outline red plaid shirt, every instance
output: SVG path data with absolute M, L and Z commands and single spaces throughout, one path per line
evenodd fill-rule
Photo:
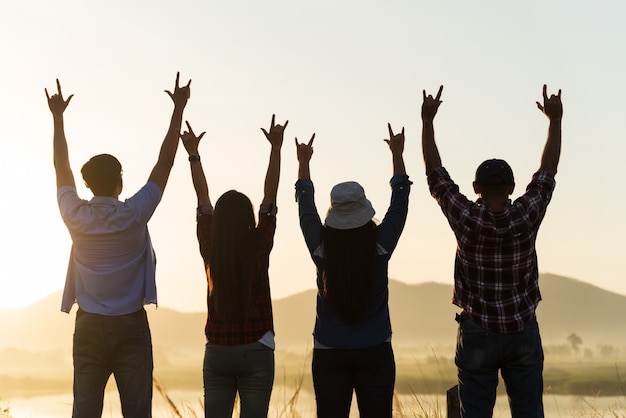
M 543 170 L 535 173 L 524 194 L 513 202 L 509 202 L 503 212 L 491 212 L 480 198 L 475 202 L 469 200 L 459 192 L 459 188 L 451 179 L 444 167 L 432 172 L 427 178 L 431 194 L 438 202 L 456 237 L 457 243 L 454 274 L 455 281 L 453 302 L 464 310 L 471 319 L 490 331 L 501 333 L 514 333 L 522 331 L 533 316 L 541 297 L 539 289 L 537 258 L 535 247 L 536 236 L 555 186 L 555 178 Z
M 252 283 L 252 296 L 250 309 L 245 319 L 230 321 L 223 321 L 212 317 L 212 309 L 207 295 L 208 314 L 205 329 L 205 335 L 211 343 L 230 346 L 246 344 L 257 341 L 268 331 L 273 331 L 273 317 L 268 273 L 270 252 L 273 246 L 273 241 L 276 225 L 275 207 L 266 207 L 262 206 L 259 215 L 259 221 L 255 231 L 255 243 L 257 262 L 257 272 Z M 204 261 L 206 272 L 209 251 L 211 244 L 212 210 L 204 211 L 199 208 L 197 219 L 197 234 L 200 247 L 200 251 Z

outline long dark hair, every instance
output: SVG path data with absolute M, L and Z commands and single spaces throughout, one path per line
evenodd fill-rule
M 213 218 L 211 244 L 209 255 L 207 274 L 209 282 L 209 301 L 211 313 L 221 320 L 230 320 L 244 318 L 250 305 L 252 277 L 255 273 L 256 265 L 253 243 L 255 220 L 252 205 L 248 197 L 238 191 L 230 190 L 223 194 L 216 202 Z
M 343 230 L 325 226 L 323 232 L 324 253 L 326 259 L 323 275 L 323 296 L 328 298 L 341 318 L 348 323 L 355 325 L 364 317 L 374 281 L 376 249 L 376 226 L 372 220 L 358 228 Z

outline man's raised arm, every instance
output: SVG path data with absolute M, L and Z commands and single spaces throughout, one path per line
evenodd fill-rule
M 75 187 L 75 180 L 69 163 L 68 148 L 64 130 L 64 123 L 63 114 L 73 96 L 71 94 L 66 101 L 63 98 L 61 87 L 59 80 L 57 78 L 57 93 L 51 96 L 48 93 L 46 88 L 45 91 L 49 108 L 53 116 L 54 126 L 53 149 L 53 159 L 56 175 L 56 183 L 58 188 L 64 185 Z
M 166 91 L 175 104 L 168 131 L 165 137 L 161 147 L 158 159 L 150 175 L 148 180 L 155 183 L 164 191 L 173 165 L 178 145 L 183 116 L 183 111 L 190 96 L 190 87 L 191 79 L 184 87 L 179 87 L 179 73 L 177 73 L 174 92 Z
M 561 149 L 561 123 L 563 111 L 561 99 L 561 92 L 560 88 L 557 95 L 551 95 L 548 99 L 547 92 L 547 86 L 543 85 L 543 106 L 540 102 L 536 102 L 538 108 L 548 117 L 549 121 L 548 137 L 544 148 L 541 160 L 540 170 L 546 171 L 553 176 L 557 174 L 557 167 L 559 162 Z
M 439 106 L 442 103 L 440 99 L 443 88 L 443 84 L 434 99 L 431 94 L 427 96 L 425 90 L 423 90 L 423 102 L 421 115 L 423 124 L 422 131 L 422 145 L 424 162 L 427 176 L 442 165 L 439 152 L 435 142 L 433 121 Z

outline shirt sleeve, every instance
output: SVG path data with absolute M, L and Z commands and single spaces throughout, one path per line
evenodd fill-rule
M 390 253 L 395 249 L 404 227 L 408 212 L 408 207 L 410 190 L 412 183 L 407 175 L 403 174 L 398 174 L 393 176 L 390 182 L 392 193 L 390 205 L 381 223 L 377 229 L 377 241 L 384 249 Z
M 533 176 L 531 181 L 528 185 L 524 194 L 517 199 L 513 204 L 519 208 L 524 213 L 527 220 L 531 227 L 537 228 L 541 222 L 545 214 L 547 207 L 551 200 L 552 194 L 555 187 L 555 179 L 551 174 L 545 171 L 538 171 Z
M 308 249 L 312 257 L 316 249 L 321 245 L 322 237 L 322 225 L 321 220 L 317 211 L 314 199 L 314 187 L 311 179 L 300 179 L 295 183 L 296 193 L 296 200 L 298 204 L 300 226 Z
M 277 210 L 276 206 L 272 204 L 261 205 L 258 216 L 259 221 L 256 229 L 258 242 L 258 251 L 263 254 L 269 255 L 273 247 L 276 224 L 276 216 Z
M 141 221 L 147 223 L 154 213 L 162 197 L 162 191 L 156 183 L 152 182 L 148 182 L 136 193 L 131 197 L 125 200 L 124 204 L 136 211 Z
M 445 168 L 441 167 L 432 172 L 427 178 L 430 192 L 437 202 L 453 229 L 458 225 L 463 223 L 465 219 L 469 216 L 471 209 L 475 204 L 459 191 L 458 185 L 453 182 Z
M 65 185 L 57 188 L 57 200 L 61 216 L 66 225 L 70 226 L 70 223 L 72 218 L 72 214 L 75 214 L 79 207 L 88 203 L 87 200 L 80 199 L 74 186 Z

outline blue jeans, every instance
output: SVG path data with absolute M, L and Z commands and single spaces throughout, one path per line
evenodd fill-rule
M 203 368 L 205 417 L 220 418 L 231 418 L 236 394 L 239 391 L 241 418 L 267 417 L 274 378 L 274 350 L 259 342 L 252 343 L 236 346 L 228 346 L 208 343 L 206 344 Z
M 506 387 L 512 418 L 526 417 L 531 418 L 544 417 L 542 397 L 543 391 L 543 382 L 542 375 L 544 358 L 538 324 L 535 316 L 521 333 L 503 334 L 487 331 L 468 318 L 460 318 L 455 362 L 458 369 L 459 394 L 461 405 L 461 414 L 463 418 L 491 417 L 496 399 L 496 390 L 498 383 L 498 371 L 500 371 Z
M 348 417 L 352 400 L 353 390 L 356 394 L 360 417 L 384 418 L 392 416 L 392 406 L 395 381 L 395 361 L 391 344 L 387 342 L 376 346 L 356 349 L 313 349 L 312 373 L 317 407 L 317 416 L 321 418 L 334 417 Z
M 145 310 L 143 309 L 133 314 L 118 316 L 106 316 L 87 313 L 79 310 L 76 317 L 73 345 L 74 379 L 73 390 L 74 395 L 73 418 L 89 418 L 100 417 L 102 413 L 105 386 L 111 374 L 114 375 L 119 393 L 123 416 L 127 418 L 151 418 L 153 360 L 152 353 L 151 335 Z

